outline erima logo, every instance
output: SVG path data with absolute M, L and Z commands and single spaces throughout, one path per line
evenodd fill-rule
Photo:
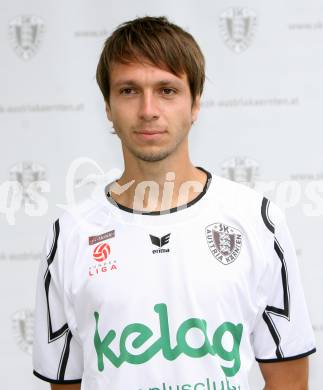
M 169 243 L 170 235 L 172 233 L 170 233 L 166 235 L 161 237 L 161 238 L 154 236 L 150 234 L 150 237 L 152 244 L 160 248 Z M 163 253 L 168 252 L 171 250 L 169 249 L 155 249 L 157 250 L 152 250 L 153 255 L 154 254 L 159 253 Z

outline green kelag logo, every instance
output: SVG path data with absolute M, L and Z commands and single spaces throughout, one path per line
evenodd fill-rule
M 166 304 L 161 303 L 154 306 L 154 311 L 159 315 L 160 331 L 160 337 L 142 353 L 136 355 L 129 352 L 126 347 L 126 342 L 128 337 L 133 334 L 139 334 L 132 342 L 133 348 L 138 349 L 154 335 L 153 331 L 148 327 L 141 323 L 135 323 L 127 325 L 122 331 L 119 342 L 119 356 L 114 353 L 110 348 L 110 344 L 116 338 L 116 333 L 112 328 L 102 340 L 99 334 L 98 327 L 100 316 L 98 312 L 94 313 L 96 328 L 94 338 L 94 345 L 97 353 L 98 371 L 104 371 L 104 355 L 117 369 L 125 362 L 132 364 L 142 364 L 150 360 L 161 350 L 164 358 L 170 361 L 174 360 L 182 353 L 193 358 L 199 358 L 209 354 L 213 356 L 217 355 L 224 360 L 232 363 L 232 367 L 220 366 L 227 377 L 232 377 L 239 371 L 241 363 L 239 350 L 243 328 L 242 324 L 235 325 L 230 322 L 225 322 L 216 329 L 210 342 L 207 333 L 207 325 L 206 321 L 198 318 L 190 318 L 183 322 L 178 329 L 176 336 L 177 344 L 173 349 L 170 344 L 170 335 L 167 306 Z M 198 329 L 204 334 L 204 341 L 203 345 L 197 348 L 188 345 L 186 339 L 186 335 L 190 329 Z M 222 343 L 223 337 L 226 332 L 231 334 L 233 341 L 233 345 L 231 350 L 226 350 Z

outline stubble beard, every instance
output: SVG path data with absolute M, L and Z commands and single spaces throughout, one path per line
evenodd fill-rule
M 123 149 L 126 148 L 136 159 L 147 162 L 156 162 L 161 161 L 165 159 L 169 156 L 173 154 L 184 141 L 187 135 L 183 135 L 182 137 L 179 137 L 175 140 L 173 145 L 169 145 L 165 147 L 160 148 L 160 150 L 152 151 L 147 151 L 140 149 L 134 145 L 128 142 L 126 142 L 120 137 L 120 133 L 116 130 L 116 133 L 119 137 L 121 141 Z
M 143 146 L 140 150 L 137 145 L 133 144 L 127 140 L 122 136 L 122 131 L 119 130 L 117 126 L 113 126 L 115 133 L 119 138 L 121 142 L 123 151 L 127 150 L 134 157 L 139 160 L 147 162 L 156 162 L 164 160 L 171 155 L 176 152 L 176 151 L 185 140 L 188 136 L 189 131 L 183 133 L 179 132 L 173 141 L 171 145 L 164 146 L 159 148 L 159 150 L 151 151 L 145 151 Z M 183 129 L 187 126 L 183 125 Z
M 164 147 L 159 150 L 153 151 L 149 151 L 139 150 L 139 149 L 128 144 L 126 146 L 130 153 L 136 158 L 142 161 L 149 162 L 156 162 L 161 161 L 165 159 L 174 153 L 183 142 L 184 142 L 185 136 L 184 136 L 177 139 L 176 139 L 174 144 L 173 145 Z
M 161 161 L 168 157 L 172 152 L 173 151 L 166 150 L 154 152 L 147 152 L 147 153 L 139 151 L 134 149 L 130 149 L 130 151 L 133 155 L 133 156 L 142 161 L 149 162 L 156 162 Z

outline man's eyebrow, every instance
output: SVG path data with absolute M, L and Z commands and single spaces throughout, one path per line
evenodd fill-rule
M 117 87 L 123 85 L 137 85 L 137 84 L 134 80 L 128 79 L 130 80 L 122 80 L 112 83 L 112 85 Z
M 174 79 L 169 80 L 165 79 L 166 80 L 161 80 L 155 84 L 158 85 L 162 86 L 166 85 L 172 85 L 176 84 L 179 85 L 182 83 L 178 80 Z
M 112 84 L 113 87 L 128 86 L 137 86 L 138 84 L 139 83 L 134 80 L 130 79 L 124 79 L 126 80 L 121 80 L 117 81 Z M 173 85 L 177 85 L 179 86 L 181 84 L 179 80 L 173 79 L 164 79 L 156 82 L 154 84 L 158 86 Z

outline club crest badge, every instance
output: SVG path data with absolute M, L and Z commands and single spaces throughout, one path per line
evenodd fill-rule
M 246 8 L 238 7 L 232 7 L 223 12 L 220 17 L 220 30 L 227 46 L 232 49 L 236 53 L 240 53 L 246 50 L 250 45 L 254 37 L 256 28 L 256 15 L 254 11 L 250 9 Z
M 205 232 L 208 245 L 211 252 L 216 259 L 223 264 L 226 265 L 230 264 L 236 260 L 240 253 L 241 248 L 242 244 L 242 233 L 237 229 L 222 223 L 216 223 L 209 225 L 205 228 Z
M 44 22 L 39 17 L 33 16 L 28 16 L 24 15 L 16 18 L 10 22 L 9 27 L 9 32 L 10 36 L 14 49 L 18 56 L 25 60 L 28 60 L 35 55 L 37 51 L 41 41 L 42 36 L 44 32 Z

